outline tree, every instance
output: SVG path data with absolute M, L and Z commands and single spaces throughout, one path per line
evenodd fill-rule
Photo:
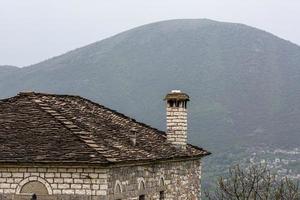
M 227 177 L 220 177 L 217 183 L 216 188 L 213 192 L 205 191 L 205 196 L 210 200 L 300 200 L 300 196 L 299 183 L 291 180 L 287 177 L 279 179 L 276 175 L 273 175 L 267 167 L 259 165 L 253 165 L 246 169 L 242 169 L 239 165 L 229 168 L 229 173 Z

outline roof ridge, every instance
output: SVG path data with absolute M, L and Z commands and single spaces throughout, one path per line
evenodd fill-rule
M 51 107 L 50 105 L 43 101 L 39 99 L 32 98 L 31 100 L 38 105 L 40 109 L 49 114 L 55 119 L 77 136 L 82 141 L 88 146 L 94 150 L 102 156 L 105 157 L 106 160 L 110 162 L 114 162 L 118 160 L 117 159 L 112 157 L 109 153 L 106 152 L 111 151 L 106 147 L 102 145 L 102 147 L 93 140 L 93 136 L 90 131 L 87 131 L 73 123 L 73 122 L 69 120 Z

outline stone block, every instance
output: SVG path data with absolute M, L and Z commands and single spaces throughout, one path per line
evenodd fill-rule
M 58 172 L 58 169 L 56 168 L 47 168 L 47 172 L 51 173 L 56 172 Z
M 10 184 L 8 183 L 0 183 L 0 188 L 3 189 L 9 189 L 10 188 Z
M 88 174 L 90 178 L 94 179 L 98 178 L 98 174 L 96 173 L 90 173 Z
M 1 172 L 1 177 L 5 178 L 12 177 L 12 174 L 9 172 L 3 172 L 2 174 Z
M 107 195 L 107 191 L 105 190 L 98 190 L 100 191 L 96 191 L 96 195 L 100 195 L 104 196 Z
M 47 169 L 45 168 L 37 168 L 37 172 L 47 172 Z
M 84 183 L 83 179 L 77 179 L 77 178 L 73 180 L 75 182 L 73 183 L 80 184 Z
M 37 172 L 37 168 L 27 168 L 27 172 Z
M 85 195 L 86 194 L 85 190 L 75 190 L 75 194 L 81 195 Z
M 58 168 L 58 172 L 67 172 L 67 169 L 65 168 Z
M 12 194 L 16 193 L 15 192 L 15 189 L 3 189 L 3 193 Z
M 55 178 L 54 181 L 56 183 L 63 183 L 64 182 L 63 178 Z
M 53 194 L 62 194 L 62 191 L 59 189 L 53 189 Z
M 62 194 L 67 194 L 68 195 L 75 194 L 75 191 L 72 189 L 63 189 L 62 192 Z
M 55 176 L 55 174 L 51 172 L 49 172 L 45 174 L 45 177 L 48 178 L 54 178 Z
M 58 184 L 58 188 L 61 189 L 66 189 L 70 188 L 70 184 Z
M 72 178 L 80 178 L 80 173 L 72 173 L 71 176 L 72 174 Z
M 80 184 L 71 184 L 71 188 L 74 189 L 81 189 L 82 187 L 82 185 Z
M 62 173 L 59 175 L 63 178 L 71 178 L 72 177 L 71 173 Z
M 64 178 L 63 181 L 64 179 L 64 183 L 73 183 L 73 179 L 71 178 Z
M 91 189 L 91 185 L 89 184 L 82 184 L 82 188 L 85 189 Z
M 84 167 L 83 172 L 88 173 L 94 173 L 95 171 L 95 169 L 91 168 L 85 168 Z

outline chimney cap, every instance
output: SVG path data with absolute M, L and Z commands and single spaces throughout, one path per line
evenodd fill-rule
M 175 100 L 179 101 L 177 100 L 184 101 L 189 101 L 189 96 L 185 93 L 181 92 L 181 90 L 173 90 L 169 93 L 168 93 L 164 99 L 165 100 Z
M 171 93 L 181 93 L 181 90 L 171 90 Z

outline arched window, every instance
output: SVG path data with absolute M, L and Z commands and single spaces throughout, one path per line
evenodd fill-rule
M 20 193 L 22 194 L 24 193 L 29 194 L 44 195 L 48 195 L 48 191 L 44 184 L 40 183 L 42 182 L 36 181 L 31 181 L 27 183 L 21 188 L 21 189 Z
M 16 191 L 16 194 L 28 194 L 45 195 L 52 195 L 52 189 L 49 183 L 44 179 L 40 177 L 28 177 L 24 179 L 18 184 Z
M 159 181 L 159 185 L 160 187 L 164 187 L 165 185 L 164 178 L 162 176 Z
M 120 181 L 116 181 L 116 183 L 114 189 L 114 194 L 121 194 L 122 193 L 122 189 Z
M 120 181 L 118 180 L 117 180 L 114 187 L 114 199 L 119 200 L 121 200 L 123 198 L 122 194 L 123 190 L 122 189 L 122 185 Z
M 138 189 L 140 194 L 139 196 L 139 200 L 145 200 L 145 192 L 146 188 L 145 181 L 143 178 L 139 178 L 138 180 L 139 186 L 138 184 Z
M 159 200 L 164 200 L 165 198 L 165 191 L 160 191 L 159 194 Z
M 159 200 L 164 200 L 165 198 L 165 192 L 164 188 L 165 184 L 164 179 L 162 176 L 159 181 L 159 185 L 160 189 L 159 194 Z
M 140 181 L 139 188 L 140 191 L 144 191 L 145 189 L 145 183 L 142 179 L 142 181 Z

